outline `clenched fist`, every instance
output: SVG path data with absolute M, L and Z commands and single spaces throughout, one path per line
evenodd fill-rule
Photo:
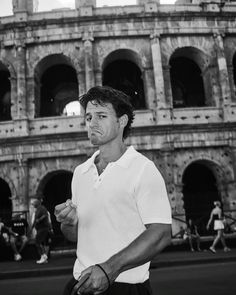
M 74 205 L 70 199 L 69 198 L 66 202 L 56 205 L 55 208 L 54 213 L 57 221 L 62 223 L 66 225 L 76 225 L 78 221 L 77 210 L 77 208 L 75 204 Z

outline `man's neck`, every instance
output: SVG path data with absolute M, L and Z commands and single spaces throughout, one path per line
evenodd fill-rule
M 127 148 L 124 142 L 123 142 L 118 145 L 110 145 L 100 146 L 99 148 L 100 152 L 96 162 L 101 164 L 102 166 L 106 166 L 108 163 L 117 161 L 125 152 L 127 149 Z

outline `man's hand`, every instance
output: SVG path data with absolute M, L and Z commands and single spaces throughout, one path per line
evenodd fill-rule
M 54 213 L 58 222 L 60 222 L 65 225 L 72 225 L 72 226 L 77 224 L 78 220 L 76 209 L 76 205 L 72 203 L 72 201 L 68 199 L 65 203 L 60 204 L 56 206 L 55 207 Z
M 102 265 L 101 265 L 104 270 L 104 271 L 96 265 L 92 266 L 91 266 L 86 269 L 81 273 L 81 277 L 82 277 L 86 274 L 87 274 L 91 275 L 89 277 L 83 285 L 78 289 L 77 294 L 93 294 L 95 295 L 100 294 L 106 291 L 109 287 L 110 283 L 104 272 L 106 268 L 105 267 L 103 263 Z

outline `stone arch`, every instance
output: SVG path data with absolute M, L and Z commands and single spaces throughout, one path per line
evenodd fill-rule
M 109 52 L 104 58 L 102 64 L 102 70 L 110 63 L 116 60 L 121 59 L 131 61 L 136 64 L 139 68 L 141 70 L 143 69 L 144 65 L 142 60 L 138 52 L 134 51 L 133 49 L 127 48 L 120 48 Z
M 52 223 L 54 228 L 54 231 L 56 235 L 62 236 L 60 229 L 60 224 L 56 220 L 54 214 L 54 209 L 57 204 L 64 202 L 69 198 L 71 198 L 71 182 L 73 174 L 72 171 L 60 169 L 61 170 L 56 170 L 48 172 L 47 174 L 42 177 L 39 183 L 36 193 L 37 197 L 39 197 L 43 200 L 43 204 L 44 204 L 51 214 Z
M 194 107 L 205 106 L 211 104 L 207 97 L 208 74 L 204 76 L 209 63 L 208 59 L 204 52 L 197 48 L 190 46 L 178 48 L 174 51 L 170 57 L 169 61 L 170 69 L 170 73 L 172 92 L 172 101 L 173 107 Z
M 236 89 L 236 51 L 235 51 L 232 57 L 232 61 L 233 75 L 234 89 Z
M 10 61 L 6 59 L 5 60 L 4 58 L 0 60 L 0 64 L 1 62 L 7 69 L 10 73 L 11 80 L 12 79 L 16 79 L 16 71 L 14 67 Z
M 146 101 L 144 95 L 144 84 L 142 75 L 142 71 L 141 60 L 139 56 L 136 52 L 129 49 L 117 49 L 109 54 L 104 60 L 102 66 L 102 84 L 110 86 L 119 90 L 121 90 L 131 97 L 131 102 L 135 109 L 146 109 Z
M 172 57 L 175 56 L 184 56 L 195 61 L 201 70 L 202 71 L 204 71 L 212 62 L 211 57 L 199 46 L 193 46 L 190 44 L 181 44 L 181 42 L 178 46 L 171 48 L 171 49 L 167 58 L 167 63 L 169 64 Z
M 12 113 L 13 107 L 16 102 L 15 98 L 16 96 L 16 73 L 14 68 L 9 61 L 3 59 L 1 60 L 0 61 L 0 84 L 4 86 L 0 88 L 0 119 L 1 121 L 10 120 L 12 119 Z
M 63 54 L 52 54 L 46 56 L 38 62 L 34 70 L 35 92 L 35 117 L 54 116 L 63 115 L 63 111 L 65 107 L 69 102 L 77 100 L 79 95 L 78 78 L 78 73 L 71 59 L 67 56 Z
M 205 154 L 204 155 L 193 158 L 186 159 L 181 167 L 180 166 L 178 172 L 177 176 L 176 183 L 180 185 L 182 184 L 182 180 L 184 172 L 188 166 L 195 162 L 203 162 L 215 173 L 215 177 L 219 178 L 219 175 L 224 175 L 225 181 L 230 183 L 234 181 L 234 176 L 232 172 L 228 166 L 224 166 L 221 162 L 214 159 Z
M 14 210 L 14 201 L 16 197 L 16 190 L 14 185 L 12 181 L 5 175 L 0 174 L 0 183 L 1 189 L 0 208 L 0 216 L 7 221 L 11 219 L 12 210 L 13 212 Z M 3 197 L 3 194 L 7 194 L 6 196 L 4 195 Z
M 201 234 L 206 235 L 210 233 L 206 231 L 206 225 L 213 205 L 213 201 L 217 200 L 221 200 L 225 208 L 228 208 L 227 192 L 225 190 L 226 188 L 222 182 L 232 183 L 233 174 L 228 172 L 229 169 L 217 161 L 205 156 L 183 162 L 185 163 L 180 169 L 177 176 L 178 186 L 181 187 L 181 192 L 179 192 L 179 197 L 182 200 L 183 210 L 186 219 L 194 219 L 198 223 Z

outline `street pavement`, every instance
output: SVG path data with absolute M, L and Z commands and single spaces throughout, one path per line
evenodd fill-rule
M 15 278 L 47 276 L 53 276 L 67 274 L 72 274 L 72 270 L 75 258 L 75 250 L 69 251 L 52 251 L 50 261 L 46 264 L 38 265 L 35 260 L 29 259 L 18 262 L 12 261 L 4 261 L 0 262 L 0 280 L 11 279 Z M 216 254 L 214 254 L 208 250 L 205 250 L 201 252 L 191 252 L 187 250 L 178 250 L 174 249 L 165 251 L 159 254 L 156 258 L 152 260 L 151 265 L 151 269 L 175 266 L 189 265 L 193 265 L 206 263 L 229 262 L 236 261 L 236 248 L 232 248 L 230 252 L 225 252 L 221 249 L 218 250 Z

